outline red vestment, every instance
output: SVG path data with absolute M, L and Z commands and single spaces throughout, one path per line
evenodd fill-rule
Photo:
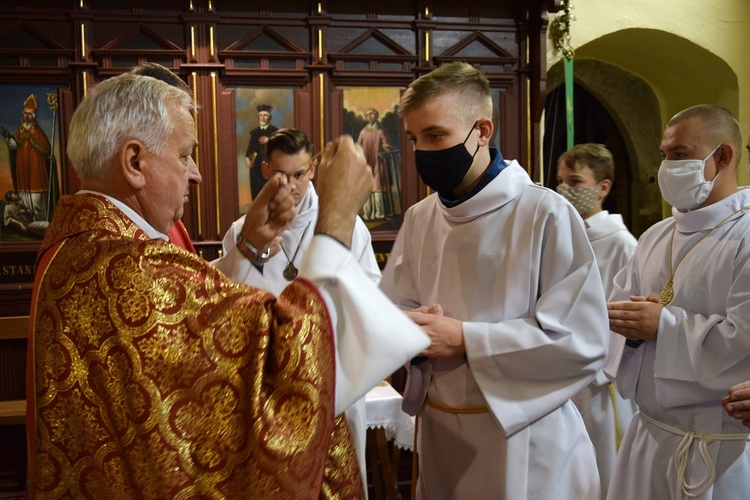
M 36 123 L 28 129 L 22 126 L 13 136 L 17 144 L 14 162 L 15 178 L 13 179 L 16 192 L 44 192 L 49 190 L 49 158 L 51 154 L 51 144 L 43 131 Z
M 193 254 L 197 253 L 190 237 L 182 221 L 179 218 L 175 223 L 173 227 L 167 235 L 170 242 L 177 246 L 186 250 Z
M 41 249 L 34 293 L 29 351 L 28 396 L 29 480 L 31 497 L 50 498 L 68 497 L 106 499 L 147 498 L 317 498 L 321 496 L 362 499 L 364 492 L 349 431 L 342 417 L 334 419 L 335 359 L 333 334 L 327 310 L 315 287 L 297 279 L 278 297 L 231 281 L 204 260 L 162 240 L 152 240 L 110 202 L 96 194 L 81 194 L 62 198 Z

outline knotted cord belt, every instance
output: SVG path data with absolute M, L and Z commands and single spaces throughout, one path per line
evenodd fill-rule
M 426 403 L 430 406 L 436 409 L 447 413 L 462 414 L 469 414 L 488 413 L 490 409 L 486 406 L 448 406 L 430 399 L 429 397 L 426 397 Z
M 661 422 L 646 414 L 641 409 L 640 413 L 646 421 L 666 431 L 683 437 L 676 450 L 674 455 L 677 477 L 676 500 L 681 500 L 683 496 L 693 498 L 704 494 L 714 484 L 716 477 L 716 469 L 708 450 L 708 445 L 714 441 L 745 441 L 750 439 L 750 433 L 707 434 L 685 431 L 679 428 Z M 706 468 L 706 475 L 699 483 L 692 485 L 688 484 L 686 474 L 690 450 L 697 438 L 700 452 Z

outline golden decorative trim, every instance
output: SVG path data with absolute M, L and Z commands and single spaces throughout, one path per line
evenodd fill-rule
M 429 62 L 430 58 L 430 34 L 429 32 L 425 32 L 425 62 Z
M 220 237 L 221 229 L 220 207 L 219 188 L 219 159 L 218 148 L 219 144 L 218 139 L 218 121 L 217 98 L 217 72 L 211 72 L 210 74 L 212 82 L 211 88 L 212 96 L 212 125 L 214 169 L 216 216 L 216 235 Z
M 192 12 L 194 11 L 194 7 L 193 2 L 194 1 L 190 0 L 189 5 L 189 11 Z
M 87 94 L 87 71 L 83 71 L 82 74 L 82 80 L 83 94 L 85 98 Z
M 324 76 L 321 72 L 318 76 L 319 80 L 319 121 L 320 133 L 319 137 L 320 143 L 320 151 L 323 151 L 325 146 L 325 126 L 324 111 L 325 107 L 324 90 Z
M 215 52 L 214 41 L 214 27 L 210 25 L 209 30 L 209 51 L 210 57 L 214 57 Z
M 322 60 L 323 56 L 323 49 L 322 32 L 322 28 L 318 28 L 318 60 Z
M 322 2 L 318 2 L 317 7 L 317 13 L 318 15 L 322 14 Z
M 191 45 L 191 58 L 193 61 L 196 57 L 195 40 L 195 27 L 191 25 L 190 29 Z
M 85 25 L 82 21 L 81 26 L 81 57 L 86 60 L 86 52 L 85 31 Z
M 198 237 L 202 237 L 202 205 L 200 184 L 196 188 L 197 212 L 198 225 L 197 232 Z M 197 78 L 197 72 L 191 72 L 191 82 L 193 97 L 197 110 L 198 107 Z M 199 147 L 195 149 L 194 161 L 199 172 L 200 172 L 200 151 Z M 196 137 L 199 137 L 199 121 L 195 119 L 195 129 Z
M 212 0 L 209 0 L 208 3 L 208 10 L 209 12 L 213 12 L 214 10 L 213 3 L 212 5 Z

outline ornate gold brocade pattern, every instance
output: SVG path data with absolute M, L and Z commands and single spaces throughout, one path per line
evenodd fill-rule
M 40 254 L 63 240 L 40 282 L 34 322 L 35 434 L 33 493 L 36 498 L 318 498 L 362 498 L 364 494 L 348 427 L 341 416 L 334 423 L 334 355 L 331 328 L 324 304 L 314 288 L 300 279 L 292 283 L 277 300 L 267 293 L 233 283 L 200 258 L 161 240 L 150 240 L 106 199 L 92 194 L 61 198 Z

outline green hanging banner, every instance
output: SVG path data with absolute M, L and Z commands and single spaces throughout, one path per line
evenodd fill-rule
M 567 148 L 569 149 L 574 146 L 574 114 L 573 91 L 573 59 L 566 56 L 564 60 L 565 88 L 566 117 L 567 131 Z

